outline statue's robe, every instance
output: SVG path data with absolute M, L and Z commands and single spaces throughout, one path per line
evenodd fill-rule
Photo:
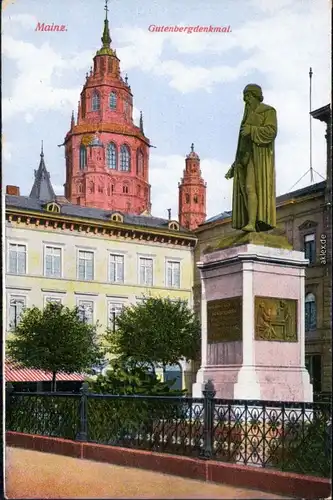
M 242 122 L 241 127 L 245 124 L 250 125 L 251 129 L 250 135 L 243 137 L 239 134 L 234 173 L 232 215 L 232 227 L 235 229 L 242 229 L 248 222 L 248 217 L 246 187 L 246 170 L 248 165 L 252 162 L 254 166 L 255 180 L 255 188 L 258 202 L 256 226 L 256 231 L 266 231 L 276 227 L 276 206 L 275 173 L 274 143 L 277 133 L 277 121 L 276 112 L 274 108 L 268 105 L 261 103 L 254 111 L 247 113 Z

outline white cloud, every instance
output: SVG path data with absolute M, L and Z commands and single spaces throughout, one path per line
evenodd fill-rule
M 4 119 L 11 118 L 16 115 L 24 113 L 25 119 L 30 124 L 34 119 L 37 112 L 51 109 L 67 111 L 76 106 L 80 88 L 64 88 L 53 85 L 53 77 L 63 75 L 64 70 L 73 69 L 80 69 L 88 67 L 91 61 L 91 52 L 87 51 L 77 54 L 67 54 L 66 57 L 56 51 L 46 42 L 38 47 L 31 43 L 16 39 L 12 36 L 7 34 L 16 23 L 28 28 L 36 26 L 37 20 L 34 16 L 26 14 L 19 14 L 5 18 L 5 33 L 2 38 L 3 44 L 3 53 L 4 57 L 14 62 L 18 71 L 18 75 L 12 83 L 9 96 L 4 96 L 2 102 Z
M 133 107 L 133 121 L 135 124 L 135 125 L 139 126 L 140 114 L 140 113 L 139 109 L 134 106 Z
M 12 154 L 13 144 L 7 141 L 6 142 L 4 138 L 2 138 L 2 152 L 3 158 L 6 162 L 10 162 L 12 158 Z

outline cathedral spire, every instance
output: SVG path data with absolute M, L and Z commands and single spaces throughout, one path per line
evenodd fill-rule
M 104 27 L 103 34 L 101 39 L 102 43 L 102 47 L 101 49 L 97 51 L 97 55 L 113 55 L 113 51 L 110 46 L 112 40 L 110 34 L 108 16 L 108 0 L 105 0 L 105 8 L 104 6 L 105 14 Z

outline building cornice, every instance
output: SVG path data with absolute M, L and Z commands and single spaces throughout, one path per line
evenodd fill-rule
M 290 205 L 304 203 L 308 201 L 323 197 L 324 195 L 324 188 L 322 191 L 315 193 L 310 194 L 306 196 L 299 198 L 293 198 L 277 203 L 277 209 Z M 213 221 L 210 223 L 204 223 L 194 230 L 194 233 L 197 234 L 202 232 L 208 229 L 211 229 L 215 227 L 230 223 L 232 219 L 231 217 L 227 217 L 221 220 Z
M 179 246 L 195 247 L 197 242 L 197 237 L 186 234 L 180 231 L 165 230 L 158 228 L 152 228 L 110 221 L 101 221 L 78 217 L 64 215 L 57 213 L 43 213 L 36 211 L 23 210 L 12 207 L 6 207 L 6 220 L 29 226 L 42 226 L 49 229 L 58 229 L 74 231 L 81 233 L 92 234 L 112 237 L 117 238 L 121 237 L 138 241 L 144 241 L 165 244 L 171 244 Z
M 73 129 L 66 136 L 65 141 L 65 145 L 71 136 L 80 135 L 88 133 L 96 133 L 97 128 L 99 133 L 113 133 L 118 134 L 124 136 L 134 137 L 142 141 L 148 146 L 150 146 L 150 140 L 144 136 L 137 127 L 124 124 L 100 123 L 102 124 L 90 124 L 86 123 L 88 124 L 75 125 Z

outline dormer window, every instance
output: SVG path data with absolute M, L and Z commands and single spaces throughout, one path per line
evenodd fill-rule
M 96 111 L 100 109 L 100 96 L 98 92 L 96 90 L 93 94 L 92 99 L 92 111 Z
M 174 221 L 170 221 L 168 224 L 168 228 L 175 231 L 179 231 L 179 227 L 180 229 L 178 222 Z
M 111 220 L 115 222 L 119 222 L 122 223 L 123 221 L 123 215 L 119 213 L 114 213 L 113 215 L 112 213 Z
M 110 95 L 109 99 L 109 103 L 110 109 L 116 109 L 117 105 L 117 96 L 115 92 L 111 92 Z
M 56 213 L 60 213 L 60 207 L 57 203 L 51 202 L 52 203 L 48 203 L 45 208 L 46 208 L 47 211 Z

